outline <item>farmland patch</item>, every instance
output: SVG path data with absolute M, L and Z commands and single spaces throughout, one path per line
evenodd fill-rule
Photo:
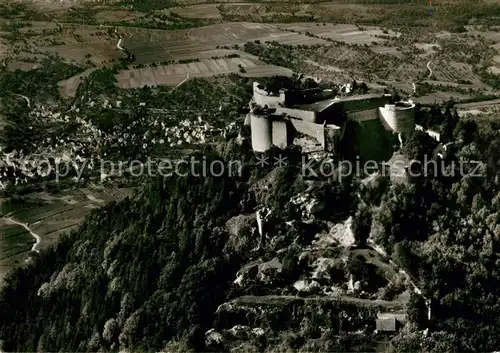
M 58 82 L 58 86 L 61 97 L 66 99 L 69 98 L 73 98 L 76 94 L 78 88 L 81 82 L 91 73 L 97 69 L 91 68 L 79 74 L 62 81 Z
M 336 24 L 338 25 L 329 24 L 301 23 L 296 23 L 292 24 L 288 24 L 276 25 L 280 28 L 303 33 L 309 32 L 316 36 L 327 39 L 346 43 L 363 45 L 365 44 L 382 43 L 386 42 L 386 38 L 398 37 L 400 34 L 394 31 L 385 31 L 376 27 L 365 27 L 361 28 L 350 24 Z
M 180 83 L 189 76 L 189 78 L 200 77 L 208 77 L 225 74 L 234 73 L 239 73 L 245 76 L 252 77 L 257 77 L 279 75 L 291 75 L 292 71 L 278 66 L 270 65 L 263 63 L 255 58 L 232 58 L 210 59 L 204 59 L 198 62 L 194 62 L 185 64 L 176 64 L 154 67 L 150 67 L 137 69 L 123 70 L 117 74 L 118 87 L 123 88 L 137 88 L 146 86 L 171 85 L 176 85 Z
M 456 83 L 468 84 L 480 86 L 484 86 L 481 82 L 479 78 L 472 72 L 472 67 L 469 65 L 464 63 L 440 61 L 432 64 L 433 75 L 437 81 L 455 82 Z
M 22 227 L 17 225 L 13 225 L 2 219 L 0 221 L 0 279 L 5 275 L 11 267 L 22 263 L 23 255 L 30 251 L 35 239 Z
M 92 209 L 100 207 L 111 201 L 121 199 L 130 194 L 132 189 L 121 189 L 99 190 L 81 189 L 76 191 L 63 193 L 59 195 L 52 195 L 45 193 L 34 193 L 27 196 L 25 206 L 11 206 L 14 210 L 9 213 L 9 217 L 24 223 L 35 233 L 41 237 L 41 241 L 37 249 L 41 250 L 56 242 L 61 234 L 75 229 L 83 222 L 84 218 Z M 8 269 L 24 264 L 29 257 L 30 252 L 35 240 L 31 234 L 22 226 L 15 225 L 0 217 L 0 279 L 5 275 Z
M 464 100 L 472 98 L 471 96 L 462 94 L 455 92 L 449 92 L 439 91 L 435 92 L 419 97 L 415 97 L 413 100 L 416 102 L 423 104 L 439 104 L 451 100 L 449 99 L 453 99 L 456 101 Z
M 257 40 L 261 42 L 276 41 L 283 44 L 298 45 L 328 44 L 327 41 L 317 38 L 312 38 L 300 33 L 285 32 L 270 24 L 250 23 L 232 23 L 218 24 L 204 27 L 173 31 L 149 30 L 138 28 L 119 28 L 120 33 L 124 36 L 124 46 L 136 55 L 136 63 L 141 64 L 171 60 L 176 60 L 188 57 L 193 58 L 199 53 L 225 46 L 232 47 L 236 45 L 242 45 L 248 42 Z
M 200 5 L 195 5 L 183 7 L 175 7 L 170 9 L 170 12 L 178 15 L 185 18 L 220 18 L 222 17 L 218 8 L 219 4 L 198 4 Z

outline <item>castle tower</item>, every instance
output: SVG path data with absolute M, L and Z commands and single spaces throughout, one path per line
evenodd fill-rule
M 251 129 L 251 133 L 252 149 L 256 152 L 265 152 L 271 149 L 272 143 L 272 123 L 267 116 L 258 116 L 251 113 L 250 119 Z
M 379 109 L 381 117 L 385 122 L 393 131 L 401 133 L 409 133 L 415 129 L 415 104 L 410 101 L 406 102 L 399 102 L 395 104 L 387 104 Z

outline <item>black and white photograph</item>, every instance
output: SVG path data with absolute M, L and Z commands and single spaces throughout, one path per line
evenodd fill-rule
M 500 0 L 0 0 L 0 352 L 177 353 L 500 353 Z

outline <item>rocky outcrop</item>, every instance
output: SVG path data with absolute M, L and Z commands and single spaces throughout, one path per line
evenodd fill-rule
M 230 235 L 226 245 L 226 250 L 229 252 L 246 253 L 257 247 L 260 241 L 257 229 L 257 222 L 255 214 L 248 215 L 239 215 L 228 220 L 226 224 L 226 228 L 229 234 Z
M 214 346 L 218 346 L 222 344 L 224 340 L 222 334 L 213 329 L 211 329 L 205 333 L 205 344 L 207 347 Z
M 257 277 L 259 270 L 259 264 L 262 263 L 262 260 L 257 260 L 249 263 L 244 266 L 237 272 L 236 277 L 236 278 L 233 283 L 234 283 L 241 287 L 244 287 L 247 281 L 251 279 L 255 279 Z
M 235 278 L 234 283 L 241 287 L 245 287 L 246 284 L 250 281 L 259 281 L 265 283 L 272 283 L 275 278 L 281 273 L 283 269 L 283 265 L 279 259 L 275 257 L 272 260 L 265 262 L 261 259 L 250 262 L 239 270 L 236 275 L 236 280 Z
M 354 298 L 344 300 L 342 297 L 319 297 L 303 298 L 291 296 L 247 296 L 237 298 L 230 302 L 221 305 L 217 311 L 217 329 L 221 332 L 225 330 L 231 331 L 233 335 L 239 335 L 256 328 L 263 331 L 278 334 L 282 331 L 290 330 L 299 331 L 304 320 L 310 320 L 318 329 L 323 330 L 329 327 L 336 327 L 340 324 L 347 331 L 352 332 L 368 328 L 375 329 L 375 321 L 379 312 L 386 312 L 385 302 L 373 302 L 366 301 L 367 305 L 359 305 Z
M 275 257 L 270 261 L 262 263 L 258 266 L 258 277 L 260 281 L 265 282 L 272 282 L 273 278 L 283 270 L 283 266 L 279 259 Z

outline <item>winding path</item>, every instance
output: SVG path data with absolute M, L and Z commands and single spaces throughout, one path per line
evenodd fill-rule
M 431 79 L 433 73 L 432 69 L 430 65 L 432 61 L 429 61 L 426 66 L 429 71 L 429 75 L 428 75 L 427 79 Z M 413 94 L 416 94 L 417 87 L 415 82 L 412 82 L 413 90 Z M 418 80 L 417 83 L 419 82 Z
M 15 94 L 13 93 L 14 96 L 17 96 L 22 98 L 26 101 L 29 108 L 31 108 L 30 100 L 27 96 L 19 94 Z
M 427 79 L 430 79 L 432 76 L 433 72 L 430 66 L 431 62 L 430 60 L 427 64 L 427 67 L 429 71 L 429 75 L 428 75 Z
M 120 38 L 116 46 L 119 50 L 124 51 L 125 51 L 123 47 L 122 48 L 123 38 Z
M 31 251 L 35 251 L 35 252 L 39 253 L 39 250 L 37 248 L 41 241 L 41 237 L 30 229 L 27 224 L 23 223 L 20 222 L 9 217 L 4 217 L 3 219 L 12 224 L 15 224 L 21 226 L 25 229 L 34 237 L 36 241 L 34 245 L 32 247 Z

